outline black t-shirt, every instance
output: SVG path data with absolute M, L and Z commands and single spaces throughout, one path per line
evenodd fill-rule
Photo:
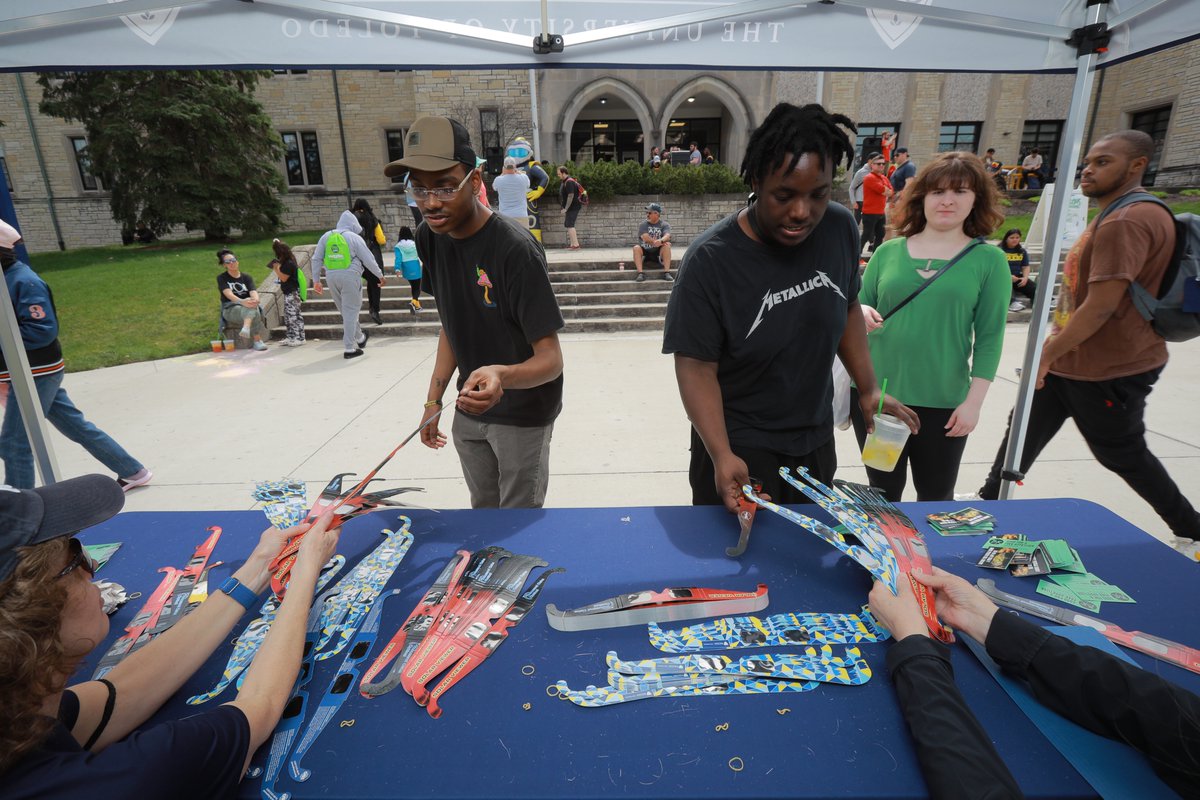
M 821 222 L 805 242 L 793 248 L 769 246 L 753 241 L 738 226 L 736 213 L 715 224 L 689 245 L 671 294 L 666 315 L 663 352 L 716 363 L 730 443 L 799 456 L 811 452 L 832 438 L 832 363 L 845 328 L 849 304 L 856 301 L 860 287 L 857 228 L 848 209 L 831 202 Z
M 240 273 L 238 278 L 232 278 L 226 270 L 217 276 L 217 284 L 222 303 L 228 304 L 230 302 L 224 295 L 224 290 L 229 288 L 237 299 L 246 299 L 250 297 L 250 293 L 257 288 L 252 277 L 246 273 Z
M 134 733 L 96 753 L 86 752 L 69 732 L 78 715 L 79 703 L 73 691 L 63 693 L 58 719 L 48 739 L 0 777 L 0 800 L 50 800 L 54 798 L 166 798 L 210 800 L 235 796 L 250 743 L 250 726 L 243 712 L 230 704 Z
M 565 325 L 550 284 L 544 251 L 528 229 L 501 215 L 492 214 L 479 232 L 464 240 L 434 233 L 422 222 L 416 233 L 417 250 L 425 270 L 425 288 L 436 298 L 438 315 L 458 365 L 457 389 L 461 390 L 467 376 L 478 367 L 495 364 L 509 365 L 524 362 L 534 354 L 531 342 L 556 332 Z M 530 427 L 552 423 L 561 409 L 563 379 L 561 374 L 551 382 L 530 389 L 506 390 L 499 403 L 478 417 L 484 421 Z
M 280 262 L 279 272 L 287 276 L 286 280 L 280 283 L 281 291 L 285 294 L 294 294 L 298 292 L 299 288 L 297 277 L 297 263 L 293 260 L 289 259 Z

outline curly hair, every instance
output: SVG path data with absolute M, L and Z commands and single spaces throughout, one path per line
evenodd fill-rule
M 963 232 L 970 237 L 989 236 L 1003 223 L 1005 218 L 1000 206 L 998 189 L 985 171 L 981 159 L 973 153 L 962 151 L 953 151 L 939 154 L 919 171 L 916 176 L 906 183 L 897 211 L 896 229 L 899 236 L 909 237 L 922 232 L 927 224 L 924 208 L 925 197 L 933 190 L 967 188 L 975 193 L 974 207 L 963 223 Z
M 59 537 L 41 544 L 19 548 L 21 557 L 13 574 L 0 583 L 0 705 L 6 722 L 0 729 L 0 775 L 6 772 L 25 754 L 41 744 L 53 728 L 53 720 L 40 711 L 46 698 L 63 690 L 75 663 L 65 652 L 58 637 L 68 596 L 66 583 L 53 579 L 67 559 L 69 538 Z
M 741 178 L 749 185 L 762 182 L 767 175 L 786 163 L 789 171 L 795 168 L 802 154 L 811 153 L 818 155 L 822 169 L 826 159 L 833 160 L 834 167 L 843 160 L 850 164 L 854 155 L 854 149 L 844 128 L 857 132 L 857 128 L 849 118 L 841 114 L 832 114 L 819 104 L 810 104 L 800 107 L 787 103 L 779 103 L 774 107 L 760 126 L 753 131 L 740 169 Z

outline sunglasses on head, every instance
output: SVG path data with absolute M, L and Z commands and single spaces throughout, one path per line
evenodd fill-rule
M 71 558 L 66 567 L 56 575 L 57 580 L 65 577 L 77 569 L 81 568 L 88 573 L 89 577 L 94 578 L 96 569 L 96 562 L 88 555 L 81 542 L 76 538 L 72 537 L 69 541 L 69 546 Z

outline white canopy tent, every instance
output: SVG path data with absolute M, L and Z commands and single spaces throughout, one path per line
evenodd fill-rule
M 600 67 L 1010 72 L 1075 72 L 1075 82 L 1056 173 L 1069 181 L 1076 173 L 1095 69 L 1200 36 L 1197 0 L 1006 0 L 1001 4 L 970 0 L 818 0 L 802 3 L 768 0 L 646 3 L 642 0 L 512 0 L 445 0 L 436 4 L 403 0 L 107 0 L 6 0 L 0 8 L 0 71 L 172 68 L 515 68 Z M 1023 441 L 1057 265 L 1070 191 L 1054 192 L 1039 284 L 1004 474 L 1013 477 Z M 13 388 L 24 414 L 36 461 L 46 483 L 57 478 L 6 288 L 0 281 L 0 302 L 7 324 L 0 324 L 0 345 L 13 371 Z M 1012 488 L 1006 479 L 1002 497 Z

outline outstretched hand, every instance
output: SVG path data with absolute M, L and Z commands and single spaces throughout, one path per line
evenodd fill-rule
M 868 599 L 869 609 L 871 613 L 883 626 L 889 630 L 896 642 L 911 635 L 929 635 L 928 627 L 911 586 L 907 573 L 901 573 L 897 582 L 898 591 L 895 595 L 882 581 L 875 581 Z

